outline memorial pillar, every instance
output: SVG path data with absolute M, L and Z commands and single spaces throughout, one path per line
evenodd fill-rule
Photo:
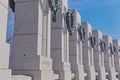
M 108 75 L 105 70 L 104 61 L 104 52 L 106 48 L 106 45 L 102 38 L 102 32 L 98 30 L 93 30 L 92 33 L 93 31 L 93 35 L 95 35 L 96 39 L 96 46 L 93 50 L 94 55 L 93 53 L 94 57 L 94 62 L 95 70 L 98 74 L 97 80 L 107 80 L 106 77 L 106 75 Z
M 32 78 L 32 80 L 53 80 L 58 79 L 58 75 L 56 75 L 53 73 L 52 66 L 52 60 L 50 57 L 50 40 L 51 24 L 51 13 L 50 9 L 48 5 L 48 0 L 16 0 L 15 13 L 15 25 L 14 32 L 13 47 L 13 51 L 10 58 L 10 66 L 13 70 L 13 74 L 18 75 L 24 75 L 31 76 Z
M 85 28 L 86 32 L 86 41 L 83 45 L 83 49 L 82 47 L 83 51 L 82 50 L 83 54 L 83 61 L 84 69 L 87 74 L 87 76 L 85 80 L 96 80 L 96 76 L 99 75 L 95 72 L 94 61 L 93 53 L 93 49 L 95 46 L 95 39 L 93 38 L 95 38 L 93 34 L 92 33 L 92 26 L 87 22 L 82 22 L 82 26 Z
M 11 80 L 11 70 L 9 68 L 9 62 L 10 48 L 9 44 L 6 43 L 6 37 L 7 29 L 7 25 L 8 11 L 8 0 L 0 0 L 0 80 Z
M 111 37 L 107 35 L 105 35 L 104 37 L 103 35 L 103 40 L 106 44 L 106 48 L 107 48 L 104 53 L 104 57 L 105 69 L 108 73 L 107 79 L 112 80 L 118 80 L 116 77 L 116 75 L 119 75 L 115 72 L 114 61 L 114 57 L 115 51 L 112 41 L 112 37 Z
M 116 55 L 115 53 L 114 58 L 115 68 L 116 72 L 118 72 L 118 76 L 117 76 L 120 80 L 120 40 L 113 40 L 113 44 L 116 48 Z
M 75 30 L 73 34 L 74 35 L 69 36 L 69 54 L 70 52 L 69 56 L 71 65 L 71 69 L 72 71 L 75 75 L 75 76 L 74 80 L 85 80 L 86 73 L 85 75 L 84 68 L 82 58 L 82 42 L 80 38 L 81 38 L 81 34 L 79 34 L 79 31 L 82 26 L 81 25 L 81 17 L 77 10 L 73 9 L 72 11 L 74 12 L 75 21 L 74 19 L 75 25 L 75 29 L 74 27 Z M 84 35 L 83 33 L 82 35 Z
M 69 59 L 69 33 L 67 29 L 65 18 L 65 15 L 68 10 L 68 0 L 60 0 L 60 8 L 57 12 L 56 15 L 56 22 L 53 22 L 52 20 L 51 28 L 52 26 L 51 31 L 51 56 L 53 60 L 53 69 L 56 74 L 59 74 L 60 79 L 58 80 L 71 80 L 74 76 L 75 75 L 71 73 L 71 71 Z

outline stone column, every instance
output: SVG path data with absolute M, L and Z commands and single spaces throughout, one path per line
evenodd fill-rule
M 106 50 L 104 53 L 104 57 L 105 69 L 108 73 L 108 77 L 107 78 L 111 80 L 118 80 L 116 77 L 117 73 L 115 72 L 114 61 L 114 54 L 111 52 L 110 47 L 111 46 L 113 46 L 112 39 L 110 36 L 106 35 L 102 37 L 104 38 L 103 39 L 106 44 L 107 49 Z
M 83 45 L 83 64 L 85 68 L 84 67 L 86 74 L 87 72 L 87 76 L 85 80 L 96 80 L 97 73 L 95 72 L 94 63 L 93 50 L 93 49 L 90 43 L 90 38 L 92 35 L 92 26 L 87 22 L 82 22 L 82 26 L 85 28 L 86 32 L 86 41 Z
M 71 72 L 69 58 L 69 34 L 67 30 L 66 29 L 66 24 L 64 20 L 64 16 L 65 14 L 68 10 L 68 0 L 60 0 L 60 8 L 57 12 L 56 18 L 56 22 L 52 22 L 51 27 L 52 27 L 51 30 L 51 54 L 53 61 L 53 69 L 55 73 L 59 74 L 60 79 L 58 80 L 71 80 L 74 76 Z
M 10 66 L 13 70 L 13 74 L 20 75 L 18 74 L 23 75 L 32 76 L 32 80 L 53 80 L 58 79 L 58 75 L 53 74 L 52 65 L 52 60 L 50 57 L 50 31 L 51 25 L 50 27 L 51 21 L 51 12 L 48 6 L 48 1 L 46 0 L 16 0 L 15 17 L 15 23 L 14 34 L 13 51 L 10 58 Z
M 105 46 L 105 42 L 103 42 L 102 36 L 102 32 L 98 30 L 93 30 L 92 33 L 93 31 L 93 35 L 95 35 L 96 39 L 96 46 L 93 51 L 94 55 L 94 60 L 95 70 L 98 74 L 97 80 L 106 80 L 106 75 L 108 75 L 105 70 L 104 61 L 104 56 Z M 103 47 L 102 48 L 102 46 L 103 46 Z
M 119 75 L 118 76 L 119 80 L 120 78 L 120 40 L 113 40 L 113 43 L 116 48 L 116 55 L 115 53 L 114 58 L 115 67 L 116 73 L 117 71 Z
M 72 71 L 75 75 L 75 76 L 74 80 L 85 80 L 85 78 L 86 74 L 85 74 L 83 65 L 82 56 L 82 41 L 80 40 L 80 36 L 78 30 L 81 26 L 81 17 L 77 10 L 71 10 L 74 12 L 75 22 L 74 20 L 75 24 L 75 30 L 72 36 L 69 37 L 69 51 L 70 55 L 69 56 L 71 65 L 71 69 Z
M 0 0 L 0 80 L 11 80 L 11 70 L 9 68 L 9 59 L 10 49 L 9 44 L 6 43 L 6 37 L 7 29 L 7 25 L 8 11 L 8 0 Z

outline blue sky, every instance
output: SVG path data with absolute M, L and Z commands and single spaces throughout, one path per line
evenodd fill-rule
M 82 21 L 86 21 L 90 23 L 92 25 L 93 29 L 98 29 L 103 32 L 104 35 L 109 35 L 113 37 L 113 39 L 120 39 L 120 0 L 68 0 L 69 2 L 69 8 L 76 9 L 77 9 L 81 16 L 82 20 Z
M 92 25 L 93 29 L 98 29 L 103 32 L 104 35 L 109 35 L 113 37 L 113 39 L 120 39 L 120 0 L 68 0 L 69 2 L 69 8 L 76 9 L 78 10 L 81 16 L 82 20 L 82 21 L 86 21 L 90 23 Z M 14 15 L 9 7 L 9 18 L 8 25 L 7 38 L 10 39 L 13 35 L 13 29 L 14 23 L 13 18 L 14 20 Z

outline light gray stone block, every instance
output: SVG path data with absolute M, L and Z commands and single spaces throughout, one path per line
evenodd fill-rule
M 38 11 L 39 7 L 38 2 L 38 0 L 34 1 L 22 2 L 16 2 L 16 6 L 17 6 L 15 10 L 15 26 L 16 26 L 18 27 L 15 27 L 14 32 L 16 34 L 27 34 L 34 33 L 38 33 L 38 22 L 39 24 L 38 18 L 42 16 L 41 14 L 38 15 L 39 12 Z M 41 21 L 40 23 L 42 23 Z M 41 27 L 40 25 L 39 27 Z M 23 9 L 25 10 L 22 10 Z M 19 17 L 20 16 L 22 17 Z
M 4 68 L 0 69 L 0 80 L 11 80 L 12 79 L 11 74 L 11 70 L 9 69 Z
M 7 10 L 8 6 L 8 0 L 1 0 L 0 3 L 0 5 L 3 5 Z
M 9 50 L 10 48 L 8 44 L 4 43 L 5 44 L 1 44 L 0 47 L 0 69 L 5 69 L 3 68 L 8 69 L 9 67 L 9 55 L 10 51 Z
M 18 75 L 13 75 L 12 78 L 12 80 L 32 80 L 32 78 L 28 76 Z

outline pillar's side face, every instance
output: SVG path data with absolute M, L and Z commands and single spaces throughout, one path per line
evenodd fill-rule
M 50 57 L 50 19 L 51 14 L 48 7 L 47 0 L 42 0 L 44 1 L 38 0 L 32 1 L 34 0 L 29 0 L 23 1 L 21 0 L 16 2 L 15 19 L 15 29 L 14 27 L 15 32 L 14 37 L 14 41 L 13 45 L 14 49 L 13 53 L 11 55 L 11 62 L 10 66 L 15 70 L 21 69 L 22 70 L 35 70 L 46 69 L 50 69 L 52 65 Z M 40 58 L 43 57 L 45 58 Z M 23 64 L 25 65 L 20 65 Z M 48 64 L 50 65 L 47 65 Z
M 6 42 L 6 37 L 7 29 L 7 25 L 8 11 L 8 0 L 0 0 L 0 68 L 4 69 L 8 69 L 9 65 L 9 48 L 10 48 L 8 44 Z M 4 73 L 4 70 L 3 71 Z
M 25 1 L 27 2 L 23 1 L 19 2 L 19 1 L 16 2 L 15 15 L 15 23 L 14 34 L 30 34 L 31 32 L 31 34 L 34 33 L 34 34 L 37 33 L 38 33 L 38 12 L 39 6 L 38 8 L 39 2 L 37 0 L 35 1 Z
M 14 50 L 12 54 L 14 54 L 14 55 L 23 57 L 26 56 L 35 56 L 37 53 L 37 47 L 38 43 L 37 45 L 38 35 L 38 10 L 39 9 L 38 6 L 39 4 L 37 0 L 35 1 L 18 1 L 16 2 L 15 15 L 15 21 L 14 36 L 14 41 L 13 46 Z M 40 36 L 40 38 L 42 38 L 42 34 L 38 36 Z
M 10 47 L 9 46 L 6 42 L 6 38 L 7 26 L 8 10 L 8 0 L 0 0 L 0 80 L 10 80 L 11 78 L 11 70 L 9 68 L 9 58 L 10 50 L 9 52 Z
M 0 3 L 0 5 L 2 5 L 7 8 L 8 8 L 8 0 L 1 0 Z
M 0 44 L 7 42 L 6 41 L 6 37 L 7 29 L 7 25 L 8 11 L 8 0 L 0 0 Z

